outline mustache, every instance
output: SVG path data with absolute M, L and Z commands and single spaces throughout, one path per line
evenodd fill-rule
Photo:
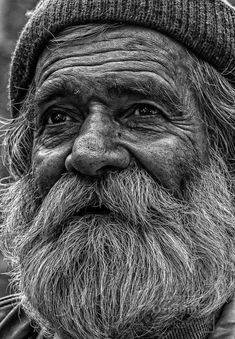
M 128 224 L 140 225 L 152 223 L 157 218 L 160 225 L 162 218 L 166 222 L 166 214 L 173 220 L 178 212 L 182 212 L 186 204 L 178 200 L 163 187 L 153 180 L 151 176 L 146 172 L 137 168 L 131 168 L 124 172 L 114 173 L 110 173 L 106 178 L 95 179 L 76 176 L 72 174 L 66 174 L 61 177 L 50 190 L 41 203 L 39 212 L 35 219 L 35 225 L 47 236 L 53 233 L 58 235 L 67 224 L 76 219 L 85 217 L 89 214 L 99 214 L 103 217 L 109 216 L 110 218 L 124 221 Z M 37 225 L 41 221 L 43 215 L 44 225 Z M 57 225 L 55 230 L 52 225 Z

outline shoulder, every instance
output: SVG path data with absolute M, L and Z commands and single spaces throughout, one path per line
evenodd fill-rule
M 20 304 L 20 296 L 17 294 L 13 294 L 15 295 L 4 296 L 6 297 L 0 298 L 0 324 L 8 314 L 9 313 L 10 313 L 13 308 Z
M 43 336 L 36 332 L 34 328 L 31 325 L 29 320 L 23 310 L 21 306 L 21 300 L 19 294 L 14 294 L 0 299 L 0 338 L 3 339 L 43 339 Z

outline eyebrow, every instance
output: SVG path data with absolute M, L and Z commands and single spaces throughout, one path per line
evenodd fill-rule
M 131 79 L 114 79 L 112 80 L 108 79 L 106 86 L 108 95 L 116 95 L 120 96 L 124 95 L 135 96 L 139 96 L 144 99 L 151 99 L 163 105 L 166 105 L 174 107 L 183 108 L 183 104 L 181 98 L 180 93 L 178 93 L 177 89 L 172 86 L 172 84 L 166 82 L 160 81 L 158 82 L 153 79 L 145 76 L 140 79 L 135 80 Z
M 69 95 L 70 96 L 75 94 L 74 89 L 72 90 L 71 84 L 65 79 L 65 78 L 61 77 L 60 78 L 56 78 L 53 80 L 46 81 L 38 90 L 37 88 L 34 99 L 35 104 L 40 106 L 41 105 L 50 101 L 57 97 L 65 97 Z
M 91 77 L 88 81 L 88 85 L 84 85 L 84 81 L 79 81 L 71 76 L 61 76 L 52 80 L 47 81 L 35 92 L 35 104 L 39 106 L 59 97 L 64 99 L 68 96 L 77 97 L 82 101 L 82 93 L 89 89 L 89 85 L 94 85 L 98 88 L 105 87 L 105 95 L 110 96 L 124 96 L 126 95 L 136 97 L 143 99 L 153 100 L 163 106 L 167 106 L 170 111 L 174 111 L 174 115 L 182 115 L 182 111 L 185 109 L 183 101 L 180 94 L 174 86 L 166 81 L 155 81 L 152 77 L 144 75 L 134 79 L 134 77 L 119 78 L 109 75 L 109 77 L 101 78 L 98 77 L 93 79 Z

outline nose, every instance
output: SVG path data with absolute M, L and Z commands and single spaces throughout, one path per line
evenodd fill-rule
M 67 157 L 65 165 L 68 171 L 74 171 L 91 176 L 99 176 L 110 170 L 121 170 L 127 168 L 130 162 L 130 156 L 129 151 L 120 145 L 117 139 L 115 130 L 110 122 L 108 118 L 104 118 L 99 113 L 98 116 L 87 117 L 79 133 L 79 135 L 75 140 L 71 152 Z

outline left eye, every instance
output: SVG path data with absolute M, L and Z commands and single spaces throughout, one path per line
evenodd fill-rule
M 133 114 L 135 117 L 150 116 L 158 114 L 161 114 L 161 112 L 158 108 L 148 104 L 141 104 L 140 106 L 139 104 L 133 112 Z
M 71 120 L 71 117 L 67 114 L 62 111 L 56 110 L 51 110 L 51 111 L 47 113 L 46 123 L 50 125 L 58 124 L 66 122 Z

